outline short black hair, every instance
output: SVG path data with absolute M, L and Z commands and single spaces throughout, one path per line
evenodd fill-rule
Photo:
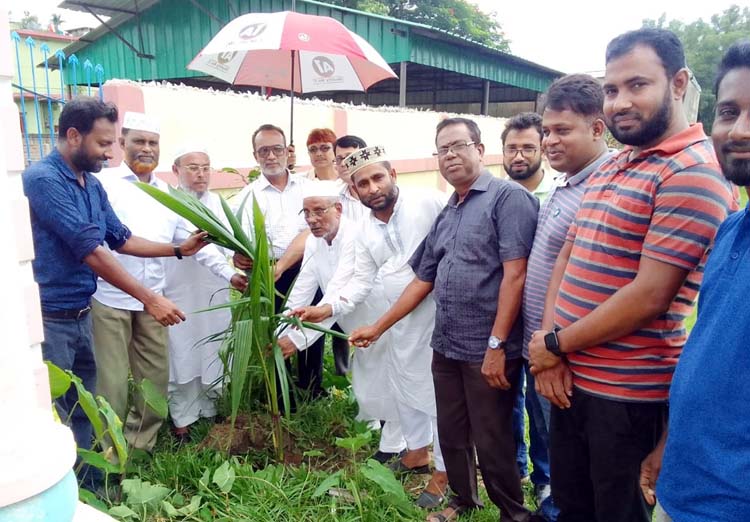
M 651 47 L 660 59 L 667 75 L 670 79 L 681 69 L 687 66 L 683 46 L 676 34 L 669 30 L 657 28 L 644 28 L 624 33 L 612 39 L 606 47 L 605 63 L 623 56 L 639 45 Z
M 476 122 L 468 118 L 456 117 L 451 118 L 447 118 L 439 122 L 436 128 L 436 141 L 437 139 L 437 135 L 446 127 L 453 125 L 465 125 L 469 132 L 472 141 L 477 145 L 481 143 L 481 132 Z
M 722 58 L 717 70 L 714 86 L 714 94 L 718 96 L 719 85 L 729 71 L 738 68 L 750 68 L 750 40 L 740 40 L 730 46 Z
M 253 150 L 255 151 L 255 140 L 257 135 L 261 132 L 277 132 L 282 135 L 285 146 L 286 144 L 286 137 L 284 131 L 279 127 L 272 124 L 263 124 L 254 131 L 251 138 Z
M 107 119 L 110 123 L 117 123 L 118 119 L 118 109 L 114 104 L 101 101 L 97 98 L 85 96 L 79 96 L 65 103 L 58 121 L 58 136 L 60 140 L 65 140 L 68 129 L 75 128 L 82 136 L 90 133 L 96 120 L 103 118 Z
M 337 139 L 335 143 L 334 150 L 339 147 L 348 148 L 357 148 L 359 149 L 368 147 L 366 143 L 362 138 L 354 135 L 346 135 Z
M 571 74 L 559 78 L 552 83 L 544 95 L 540 112 L 543 113 L 547 109 L 558 111 L 568 110 L 579 115 L 596 118 L 603 117 L 603 107 L 604 97 L 601 85 L 594 77 L 586 74 Z
M 542 118 L 539 114 L 532 112 L 524 112 L 516 115 L 506 121 L 505 127 L 501 135 L 501 140 L 504 145 L 508 133 L 512 130 L 521 131 L 532 128 L 536 129 L 539 135 L 540 143 L 543 137 L 542 122 Z

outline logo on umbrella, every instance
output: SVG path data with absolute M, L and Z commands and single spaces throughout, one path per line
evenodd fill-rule
M 254 39 L 258 37 L 265 31 L 267 27 L 267 23 L 255 23 L 244 27 L 239 33 L 239 37 L 244 40 L 250 40 Z
M 314 70 L 317 74 L 323 78 L 329 78 L 335 74 L 335 67 L 333 61 L 328 58 L 324 56 L 318 56 L 312 59 L 312 65 Z
M 307 33 L 301 32 L 299 33 L 298 34 L 298 39 L 303 42 L 307 42 L 310 40 L 310 36 Z
M 232 52 L 227 52 L 219 53 L 217 56 L 216 61 L 220 64 L 225 64 L 231 62 L 237 54 L 237 50 Z

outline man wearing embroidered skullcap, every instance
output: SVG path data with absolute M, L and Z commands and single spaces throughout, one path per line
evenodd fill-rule
M 293 310 L 312 303 L 318 287 L 324 291 L 323 302 L 332 298 L 337 290 L 351 279 L 354 269 L 354 248 L 358 225 L 343 216 L 340 198 L 340 184 L 332 181 L 314 181 L 305 186 L 302 212 L 311 230 L 311 235 L 307 238 L 302 267 L 287 302 L 288 307 Z M 387 421 L 382 429 L 379 451 L 372 457 L 384 463 L 406 448 L 393 407 L 393 394 L 387 378 L 390 344 L 391 338 L 382 338 L 377 350 L 355 352 L 352 364 L 352 387 L 359 406 L 358 419 L 370 421 Z M 377 281 L 369 298 L 348 314 L 328 319 L 321 325 L 330 329 L 337 322 L 343 331 L 348 332 L 360 324 L 377 319 L 385 310 L 382 282 Z M 286 358 L 305 350 L 323 334 L 313 330 L 300 330 L 288 328 L 278 341 Z
M 163 421 L 145 402 L 138 386 L 146 379 L 166 398 L 169 373 L 167 339 L 167 329 L 144 312 L 142 304 L 104 280 L 100 280 L 92 304 L 93 335 L 98 372 L 97 389 L 109 402 L 124 424 L 124 433 L 131 447 L 151 452 L 156 441 L 158 431 Z M 138 181 L 152 185 L 166 192 L 169 187 L 153 173 L 159 162 L 160 131 L 158 121 L 142 113 L 127 112 L 124 116 L 119 144 L 124 153 L 124 160 L 119 167 L 103 170 L 98 178 L 108 192 L 112 207 L 120 220 L 127 224 L 133 232 L 151 241 L 167 243 L 189 235 L 190 225 L 134 185 Z M 165 283 L 165 258 L 146 259 L 114 253 L 125 269 L 137 280 L 157 294 L 163 294 Z M 210 245 L 196 256 L 196 260 L 214 274 L 229 283 L 236 274 L 214 245 Z M 128 376 L 130 372 L 137 385 L 132 402 L 128 400 Z M 178 259 L 183 257 L 178 247 L 172 255 Z M 235 276 L 234 282 L 241 286 Z
M 370 214 L 360 222 L 355 247 L 354 273 L 348 283 L 319 306 L 299 309 L 295 312 L 304 320 L 318 322 L 333 316 L 345 315 L 369 298 L 378 276 L 382 278 L 386 304 L 392 305 L 415 275 L 408 261 L 429 231 L 435 218 L 445 206 L 445 196 L 438 191 L 422 190 L 415 192 L 400 189 L 396 184 L 396 173 L 389 162 L 383 147 L 377 146 L 359 149 L 346 158 L 345 163 L 361 202 L 370 209 Z M 401 473 L 429 473 L 429 444 L 433 444 L 435 470 L 430 481 L 416 503 L 421 507 L 433 508 L 442 502 L 447 486 L 447 478 L 437 435 L 435 395 L 430 366 L 432 358 L 430 340 L 435 318 L 435 303 L 430 295 L 392 329 L 393 347 L 390 351 L 389 380 L 394 392 L 396 410 L 408 450 L 404 456 L 393 464 L 394 471 Z

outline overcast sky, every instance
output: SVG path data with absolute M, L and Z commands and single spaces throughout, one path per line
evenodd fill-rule
M 601 0 L 541 0 L 533 1 L 473 0 L 485 12 L 495 11 L 505 33 L 510 40 L 512 53 L 523 58 L 566 73 L 600 71 L 604 69 L 604 51 L 609 40 L 620 33 L 640 27 L 644 18 L 657 18 L 665 12 L 668 19 L 678 19 L 684 22 L 691 22 L 700 18 L 709 19 L 712 14 L 719 13 L 733 4 L 747 5 L 750 0 L 631 0 L 615 2 L 608 2 Z M 24 0 L 22 8 L 12 9 L 12 19 L 20 19 L 25 9 L 37 14 L 42 25 L 46 26 L 52 12 L 61 12 L 65 21 L 63 28 L 99 25 L 91 15 L 57 9 L 60 0 Z

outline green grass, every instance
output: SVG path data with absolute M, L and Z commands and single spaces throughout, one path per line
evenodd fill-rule
M 191 432 L 191 442 L 179 447 L 165 425 L 152 456 L 140 455 L 131 463 L 128 478 L 138 478 L 161 491 L 160 501 L 144 504 L 130 501 L 116 507 L 116 518 L 131 521 L 165 522 L 182 520 L 199 521 L 246 521 L 399 522 L 422 521 L 428 513 L 414 506 L 413 502 L 429 479 L 427 475 L 412 477 L 403 482 L 403 501 L 388 492 L 368 475 L 366 460 L 377 448 L 377 433 L 354 452 L 336 445 L 336 438 L 354 440 L 367 430 L 363 424 L 355 421 L 356 405 L 346 379 L 331 374 L 332 361 L 327 359 L 324 381 L 329 386 L 330 396 L 313 402 L 300 404 L 297 412 L 284 425 L 302 461 L 294 465 L 275 464 L 273 447 L 249 451 L 245 454 L 228 457 L 224 453 L 210 449 L 201 449 L 200 443 L 214 427 L 213 421 L 198 421 Z M 465 516 L 461 520 L 476 522 L 498 521 L 498 509 L 489 501 L 482 486 L 480 492 L 486 507 Z M 175 510 L 187 505 L 194 495 L 201 495 L 201 508 L 188 516 L 176 515 L 168 516 L 162 500 Z M 223 463 L 228 462 L 235 475 L 230 489 L 224 493 L 214 479 Z M 328 485 L 315 492 L 336 472 L 339 479 L 332 489 L 344 496 L 330 496 Z M 527 485 L 525 492 L 528 505 L 534 510 L 532 487 Z

